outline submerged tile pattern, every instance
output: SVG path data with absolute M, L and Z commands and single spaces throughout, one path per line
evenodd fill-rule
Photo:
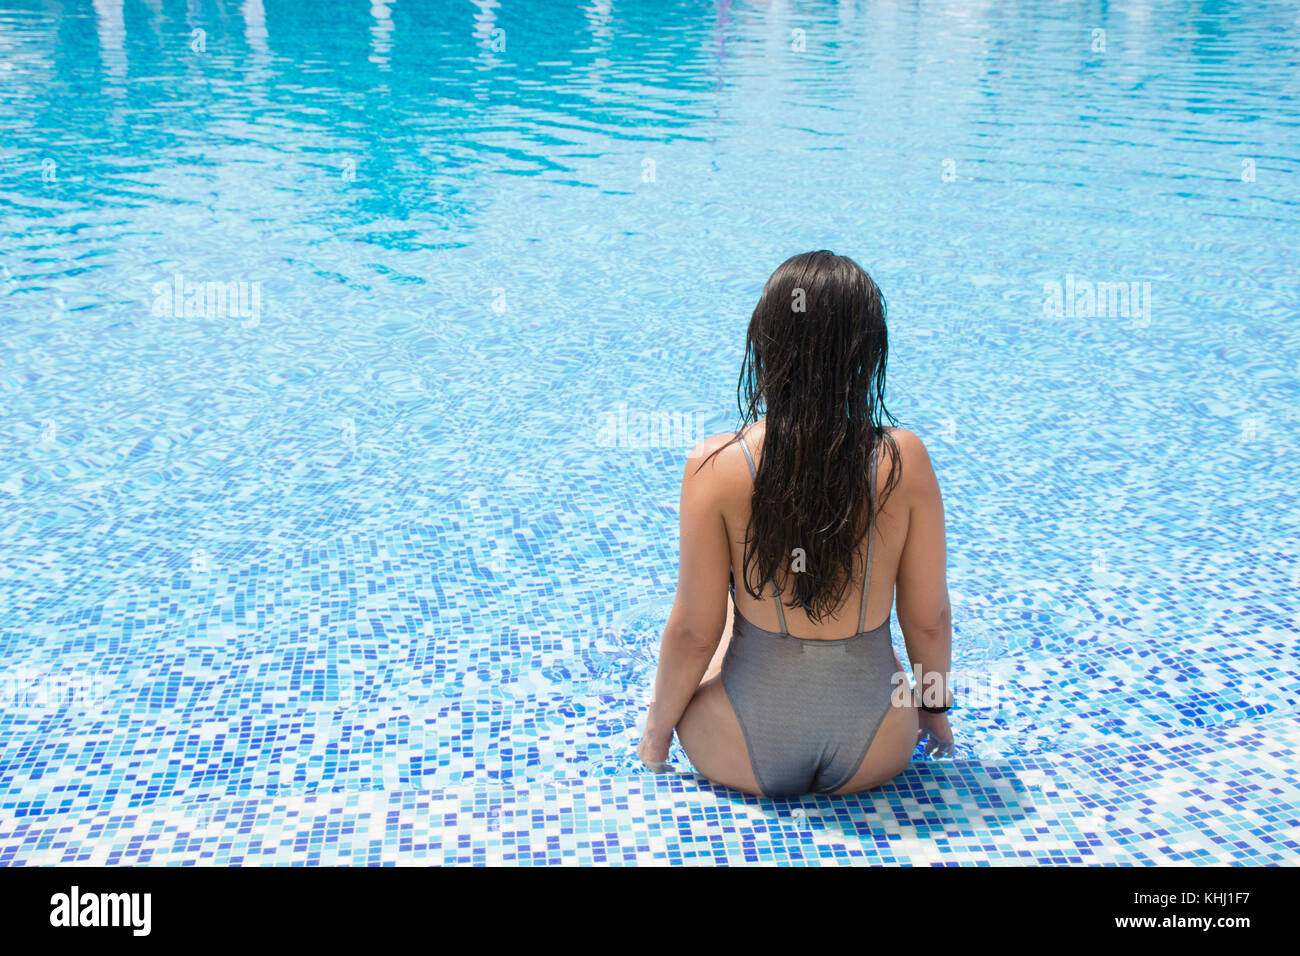
M 630 609 L 602 634 L 541 627 L 475 643 L 437 634 L 440 615 L 423 616 L 417 599 L 384 595 L 380 586 L 334 632 L 318 608 L 344 607 L 304 560 L 304 609 L 268 599 L 262 609 L 305 625 L 241 636 L 259 602 L 217 600 L 241 612 L 180 634 L 127 622 L 159 619 L 146 595 L 99 609 L 93 626 L 124 631 L 113 656 L 71 628 L 4 643 L 5 658 L 25 662 L 27 698 L 4 714 L 0 863 L 766 863 L 1294 863 L 1300 859 L 1300 724 L 1294 631 L 1242 626 L 1187 633 L 1177 645 L 1125 634 L 1123 620 L 1098 621 L 1111 637 L 1104 641 L 1076 614 L 1005 604 L 958 613 L 957 643 L 972 693 L 953 723 L 964 745 L 957 761 L 918 761 L 894 783 L 861 797 L 769 801 L 728 792 L 691 775 L 658 777 L 638 771 L 630 756 L 636 735 L 636 694 L 648 687 L 665 601 Z M 80 653 L 106 675 L 99 685 L 54 684 L 63 700 L 41 699 L 40 661 L 63 661 L 70 675 Z M 338 548 L 362 581 L 382 580 L 367 564 L 392 550 L 371 542 Z
M 708 785 L 693 776 L 619 776 L 524 786 L 481 784 L 434 791 L 385 790 L 170 803 L 114 813 L 53 815 L 6 821 L 0 833 L 0 863 L 239 865 L 277 864 L 420 865 L 694 864 L 1095 865 L 1293 865 L 1300 854 L 1300 719 L 1279 719 L 1266 733 L 1240 725 L 1162 734 L 1141 745 L 1113 744 L 1052 756 L 917 763 L 894 782 L 870 794 L 770 802 Z

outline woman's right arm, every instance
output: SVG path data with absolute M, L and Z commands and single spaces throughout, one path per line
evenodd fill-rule
M 903 460 L 902 483 L 908 505 L 908 527 L 896 581 L 896 607 L 914 677 L 919 666 L 922 675 L 916 689 L 921 696 L 918 702 L 938 707 L 952 702 L 948 684 L 951 665 L 951 612 L 946 577 L 946 539 L 943 505 L 938 481 L 923 441 L 911 432 L 899 430 L 894 433 Z M 952 735 L 946 715 L 918 712 L 922 736 L 929 736 L 926 753 L 951 752 Z M 939 684 L 931 684 L 931 675 L 938 675 Z M 940 698 L 932 702 L 931 693 Z

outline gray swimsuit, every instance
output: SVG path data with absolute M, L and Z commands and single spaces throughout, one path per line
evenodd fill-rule
M 798 639 L 787 632 L 780 592 L 771 584 L 781 630 L 779 634 L 756 627 L 735 608 L 733 634 L 721 668 L 721 681 L 739 720 L 759 787 L 770 798 L 792 797 L 810 792 L 830 793 L 847 783 L 858 770 L 889 708 L 895 662 L 891 644 L 889 617 L 875 630 L 865 631 L 867 597 L 874 546 L 874 527 L 869 527 L 867 556 L 857 634 L 840 640 Z M 740 440 L 753 478 L 756 473 L 753 458 L 742 436 Z M 873 461 L 871 481 L 875 484 L 875 465 Z

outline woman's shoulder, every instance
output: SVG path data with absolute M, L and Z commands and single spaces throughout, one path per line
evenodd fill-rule
M 749 492 L 750 476 L 743 452 L 733 432 L 716 434 L 700 441 L 688 453 L 683 479 L 683 502 L 688 500 L 703 505 L 724 509 L 728 503 L 746 496 Z
M 737 440 L 737 432 L 722 432 L 703 439 L 690 450 L 687 460 L 701 462 L 707 459 L 744 462 L 744 451 Z M 891 439 L 904 459 L 928 460 L 928 450 L 920 436 L 906 428 L 888 427 L 883 430 Z M 765 422 L 761 420 L 744 429 L 743 434 L 750 452 L 757 458 L 761 450 Z
M 909 458 L 928 458 L 928 451 L 925 444 L 919 435 L 907 429 L 895 427 L 884 428 L 885 433 L 891 438 L 902 456 Z
M 743 461 L 743 451 L 736 439 L 738 433 L 724 432 L 707 437 L 696 444 L 689 452 L 687 458 L 689 471 L 699 466 L 709 465 L 715 468 Z M 751 443 L 751 453 L 754 448 Z
M 687 455 L 687 476 L 697 473 L 716 477 L 722 475 L 747 477 L 749 472 L 744 449 L 737 440 L 737 432 L 723 432 L 708 437 L 697 443 Z M 904 476 L 910 470 L 924 472 L 932 469 L 928 450 L 922 438 L 914 432 L 904 428 L 890 427 L 884 430 L 898 452 L 898 462 L 902 464 Z M 760 421 L 744 429 L 746 446 L 756 463 L 761 456 L 762 440 L 765 422 Z M 891 455 L 883 455 L 880 465 L 887 470 L 895 465 Z
M 910 430 L 896 427 L 885 429 L 898 453 L 896 461 L 890 454 L 882 454 L 879 463 L 879 480 L 887 481 L 895 465 L 901 469 L 896 488 L 905 494 L 927 489 L 936 479 L 928 448 L 920 436 Z

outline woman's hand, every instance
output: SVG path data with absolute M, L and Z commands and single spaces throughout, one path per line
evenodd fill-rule
M 955 751 L 954 738 L 946 714 L 934 714 L 918 710 L 918 743 L 923 743 L 923 751 L 926 756 L 944 757 L 952 756 Z
M 672 738 L 672 727 L 665 732 L 657 726 L 654 704 L 652 702 L 647 718 L 647 723 L 637 750 L 638 756 L 651 772 L 660 773 L 673 772 L 675 768 L 667 761 Z

